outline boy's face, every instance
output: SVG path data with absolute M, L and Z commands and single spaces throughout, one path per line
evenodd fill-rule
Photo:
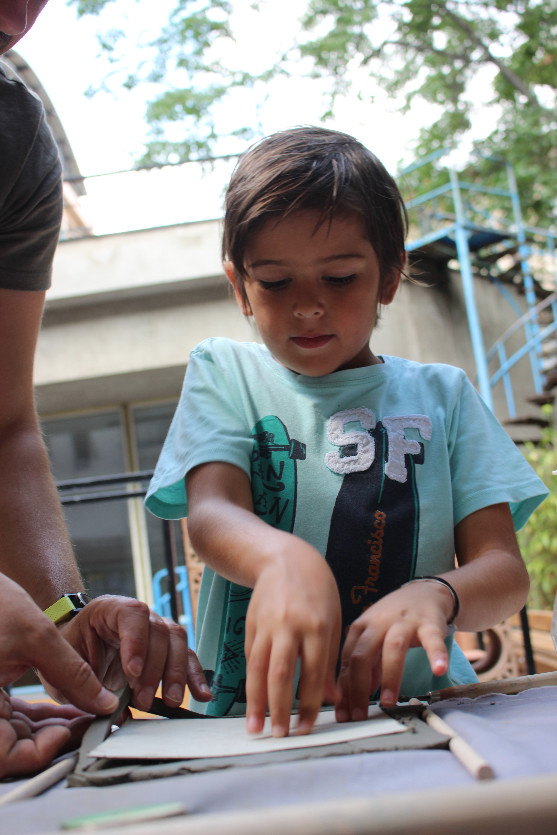
M 330 225 L 326 222 L 316 229 L 319 216 L 317 211 L 302 210 L 282 220 L 270 219 L 254 234 L 246 252 L 246 272 L 245 289 L 247 304 L 241 298 L 231 265 L 227 265 L 227 273 L 233 284 L 239 304 L 246 315 L 253 315 L 262 339 L 277 360 L 294 372 L 313 377 L 326 375 L 338 370 L 367 366 L 379 362 L 370 349 L 369 340 L 376 322 L 379 303 L 388 304 L 393 300 L 401 273 L 386 277 L 381 291 L 379 266 L 374 248 L 366 238 L 363 218 L 354 212 L 337 215 Z

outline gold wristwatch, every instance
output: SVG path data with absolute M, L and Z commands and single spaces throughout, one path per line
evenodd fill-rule
M 89 596 L 83 592 L 69 593 L 62 596 L 53 604 L 43 611 L 55 624 L 62 623 L 78 614 L 91 600 Z

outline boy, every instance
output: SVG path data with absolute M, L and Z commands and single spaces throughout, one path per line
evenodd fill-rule
M 369 344 L 381 304 L 392 303 L 404 268 L 405 209 L 398 188 L 380 162 L 351 136 L 318 128 L 300 128 L 273 135 L 246 153 L 235 169 L 227 194 L 223 243 L 224 266 L 243 313 L 254 318 L 263 344 L 208 339 L 191 353 L 182 396 L 145 502 L 155 514 L 172 518 L 188 515 L 188 531 L 198 555 L 206 562 L 198 609 L 197 650 L 212 679 L 213 698 L 208 713 L 246 712 L 248 731 L 261 731 L 268 706 L 274 736 L 288 734 L 293 693 L 297 687 L 299 733 L 309 732 L 324 701 L 334 701 L 338 721 L 364 719 L 370 698 L 380 686 L 383 706 L 449 684 L 476 678 L 452 638 L 457 614 L 459 628 L 475 632 L 500 621 L 525 604 L 529 584 L 514 533 L 548 492 L 459 369 L 374 355 Z

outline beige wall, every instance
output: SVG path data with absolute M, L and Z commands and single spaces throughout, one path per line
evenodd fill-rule
M 189 351 L 206 336 L 222 335 L 241 340 L 254 339 L 254 331 L 238 310 L 221 269 L 219 248 L 220 222 L 210 221 L 61 243 L 56 257 L 53 283 L 40 336 L 36 365 L 36 388 L 39 411 L 43 415 L 178 396 Z M 395 354 L 420 361 L 441 361 L 460 366 L 473 378 L 475 370 L 462 291 L 458 274 L 429 287 L 404 281 L 392 305 L 386 308 L 371 344 L 376 353 Z M 516 317 L 495 287 L 484 281 L 475 282 L 486 349 Z M 496 391 L 496 410 L 501 420 L 506 414 Z M 523 386 L 532 386 L 526 378 Z

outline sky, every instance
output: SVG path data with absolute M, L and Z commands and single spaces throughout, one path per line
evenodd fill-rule
M 139 88 L 131 92 L 116 87 L 87 98 L 84 92 L 92 85 L 98 85 L 113 70 L 101 53 L 95 33 L 112 26 L 124 28 L 132 65 L 149 55 L 143 45 L 158 31 L 158 22 L 165 20 L 174 0 L 121 0 L 108 6 L 100 19 L 92 15 L 78 20 L 75 9 L 67 6 L 65 0 L 50 0 L 32 29 L 16 47 L 40 79 L 57 110 L 86 183 L 87 196 L 82 203 L 95 234 L 220 217 L 223 189 L 234 163 L 221 163 L 210 173 L 193 164 L 156 171 L 100 176 L 129 169 L 140 155 L 145 134 L 145 89 Z M 367 102 L 348 97 L 338 109 L 335 119 L 327 125 L 351 133 L 371 148 L 394 174 L 402 158 L 409 162 L 408 145 L 419 129 L 420 119 L 402 115 L 379 90 L 371 90 Z M 221 118 L 231 121 L 251 112 L 263 134 L 300 124 L 317 123 L 323 109 L 317 82 L 300 80 L 278 81 L 256 95 L 256 102 L 239 96 Z M 236 45 L 226 44 L 231 62 L 248 62 L 251 70 L 263 65 L 272 50 L 277 52 L 291 39 L 293 22 L 300 7 L 298 0 L 266 0 L 264 12 L 255 15 L 248 0 L 236 0 Z

